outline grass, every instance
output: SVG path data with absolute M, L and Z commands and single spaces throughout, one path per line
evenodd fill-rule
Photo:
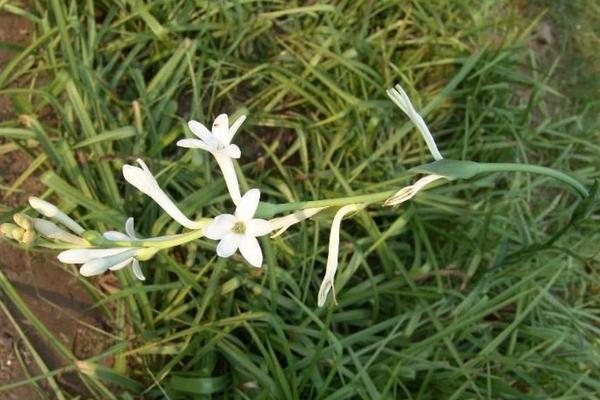
M 175 141 L 185 135 L 185 122 L 192 118 L 208 123 L 217 113 L 250 114 L 236 141 L 244 151 L 239 165 L 245 188 L 260 187 L 267 201 L 283 202 L 351 195 L 398 188 L 410 181 L 407 169 L 429 160 L 427 149 L 409 122 L 385 95 L 385 89 L 400 82 L 425 116 L 445 157 L 480 161 L 533 163 L 568 171 L 589 186 L 599 175 L 598 119 L 582 117 L 588 103 L 556 108 L 561 94 L 549 85 L 551 75 L 525 43 L 537 21 L 523 21 L 508 4 L 470 1 L 393 2 L 340 1 L 329 4 L 273 1 L 220 2 L 104 0 L 68 1 L 33 2 L 31 10 L 0 2 L 5 11 L 27 16 L 35 23 L 31 45 L 18 50 L 0 75 L 0 94 L 11 96 L 17 117 L 0 123 L 0 133 L 11 151 L 21 151 L 32 159 L 32 166 L 12 189 L 5 181 L 0 191 L 15 190 L 28 175 L 38 175 L 52 197 L 89 229 L 121 228 L 127 216 L 135 216 L 137 231 L 148 236 L 180 230 L 153 202 L 122 181 L 120 166 L 142 156 L 187 215 L 213 216 L 230 207 L 222 178 L 206 154 L 176 148 Z M 128 271 L 117 272 L 120 290 L 109 295 L 91 280 L 79 279 L 97 302 L 111 328 L 105 334 L 109 345 L 92 359 L 78 360 L 38 321 L 3 274 L 0 279 L 4 300 L 26 315 L 34 328 L 68 361 L 66 367 L 50 371 L 39 359 L 40 373 L 24 381 L 5 384 L 0 391 L 24 384 L 48 385 L 57 398 L 73 396 L 53 379 L 67 370 L 78 372 L 92 398 L 163 398 L 348 399 L 352 398 L 463 399 L 467 398 L 588 399 L 600 396 L 598 241 L 598 212 L 563 233 L 554 243 L 539 247 L 570 221 L 578 203 L 565 186 L 548 178 L 517 173 L 488 176 L 441 186 L 396 209 L 372 207 L 343 222 L 336 304 L 317 309 L 316 296 L 324 270 L 331 212 L 295 227 L 276 240 L 262 240 L 266 266 L 257 271 L 238 261 L 216 259 L 213 242 L 203 240 L 142 263 L 148 281 L 139 284 Z M 5 221 L 16 211 L 6 205 Z

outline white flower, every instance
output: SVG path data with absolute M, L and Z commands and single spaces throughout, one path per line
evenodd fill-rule
M 221 114 L 216 117 L 212 127 L 212 132 L 199 122 L 194 120 L 188 122 L 188 128 L 200 139 L 182 139 L 177 142 L 177 146 L 188 148 L 199 148 L 210 152 L 215 158 L 223 174 L 227 188 L 234 204 L 238 205 L 241 198 L 238 181 L 232 159 L 236 159 L 241 156 L 241 152 L 238 146 L 230 143 L 233 137 L 246 118 L 245 114 L 240 117 L 229 128 L 229 120 L 227 114 Z
M 139 265 L 139 259 L 148 260 L 159 250 L 154 248 L 115 247 L 116 248 L 90 249 L 72 249 L 61 252 L 57 258 L 62 262 L 68 264 L 82 264 L 79 272 L 83 276 L 87 277 L 101 274 L 109 270 L 119 270 L 131 264 L 134 273 L 137 278 L 141 280 L 145 280 Z
M 261 248 L 256 238 L 268 234 L 271 230 L 271 224 L 266 220 L 253 218 L 259 203 L 260 193 L 259 189 L 251 189 L 242 197 L 235 211 L 235 215 L 227 214 L 223 214 L 216 217 L 213 222 L 204 228 L 204 235 L 208 238 L 214 240 L 221 240 L 217 246 L 217 254 L 221 257 L 229 257 L 235 253 L 239 248 L 241 254 L 253 267 L 261 267 L 263 259 Z
M 428 147 L 430 152 L 435 160 L 439 160 L 443 158 L 439 151 L 432 135 L 423 119 L 414 108 L 406 93 L 400 85 L 396 85 L 395 88 L 389 88 L 386 92 L 391 99 L 411 120 L 414 123 L 424 139 Z
M 383 205 L 386 206 L 393 206 L 404 202 L 414 197 L 418 192 L 424 188 L 429 184 L 439 179 L 446 178 L 443 176 L 432 174 L 421 178 L 415 183 L 413 185 L 407 186 L 401 189 L 385 201 Z
M 61 223 L 75 233 L 81 235 L 85 230 L 80 225 L 54 205 L 48 202 L 33 196 L 29 198 L 29 205 L 41 214 L 49 218 L 51 218 Z
M 291 214 L 281 217 L 271 219 L 269 222 L 271 225 L 271 230 L 276 232 L 269 237 L 273 238 L 278 237 L 283 233 L 291 226 L 304 220 L 310 218 L 318 213 L 328 207 L 318 207 L 316 208 L 309 208 L 297 211 Z
M 334 282 L 338 264 L 339 243 L 340 229 L 341 221 L 345 215 L 351 212 L 359 210 L 364 207 L 364 205 L 356 204 L 351 204 L 340 208 L 335 215 L 333 220 L 330 233 L 328 253 L 325 275 L 318 294 L 318 307 L 322 307 L 324 305 L 330 290 L 334 290 L 333 295 L 334 301 L 335 303 L 335 295 Z
M 203 223 L 193 221 L 187 218 L 161 188 L 149 169 L 142 159 L 138 159 L 137 161 L 141 168 L 129 165 L 123 165 L 123 176 L 127 181 L 139 190 L 150 197 L 166 212 L 175 220 L 182 225 L 190 229 L 200 229 L 203 225 Z

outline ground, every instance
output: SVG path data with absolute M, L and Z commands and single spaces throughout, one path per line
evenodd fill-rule
M 98 314 L 90 310 L 92 303 L 89 297 L 73 277 L 61 269 L 53 255 L 27 253 L 5 242 L 0 242 L 0 269 L 17 289 L 20 296 L 47 328 L 69 348 L 76 354 L 85 358 L 90 340 L 93 340 L 93 334 L 85 324 L 100 326 L 101 322 Z M 28 374 L 39 372 L 32 355 L 27 349 L 22 338 L 6 313 L 0 311 L 0 385 L 22 380 L 28 377 L 22 367 L 26 367 Z M 46 346 L 43 340 L 35 335 L 28 323 L 11 304 L 2 293 L 1 302 L 9 307 L 9 312 L 51 370 L 65 364 L 63 360 Z M 0 42 L 21 45 L 27 44 L 32 26 L 26 19 L 0 13 Z M 0 154 L 0 185 L 10 185 L 27 168 L 31 160 L 23 153 L 14 151 L 6 154 Z M 18 191 L 2 199 L 2 204 L 9 207 L 19 207 L 25 204 L 29 195 L 43 192 L 43 186 L 33 177 L 24 182 Z M 30 399 L 41 398 L 32 387 L 22 386 L 0 394 L 0 399 Z M 57 378 L 59 383 L 73 392 L 81 392 L 80 385 L 75 377 L 68 374 Z M 8 117 L 13 113 L 9 96 L 0 96 L 0 122 Z M 0 66 L 10 60 L 13 53 L 0 50 Z M 40 388 L 44 393 L 47 388 Z

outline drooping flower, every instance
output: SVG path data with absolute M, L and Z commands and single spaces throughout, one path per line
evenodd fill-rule
M 425 141 L 431 154 L 436 161 L 444 159 L 438 149 L 435 141 L 425 122 L 419 113 L 415 109 L 406 93 L 401 86 L 397 84 L 394 88 L 389 88 L 386 92 L 393 102 L 408 116 L 418 129 Z M 420 178 L 417 182 L 412 185 L 406 186 L 393 195 L 384 202 L 384 206 L 393 206 L 406 201 L 414 197 L 419 191 L 423 189 L 429 184 L 437 180 L 445 177 L 439 175 L 431 174 Z
M 439 179 L 446 178 L 443 176 L 432 174 L 431 175 L 427 175 L 421 178 L 416 182 L 412 185 L 407 186 L 401 189 L 385 201 L 383 205 L 386 206 L 394 206 L 404 202 L 414 197 L 419 191 L 423 189 L 429 184 Z
M 127 181 L 139 190 L 150 197 L 166 212 L 175 220 L 183 226 L 190 229 L 200 229 L 203 225 L 203 223 L 193 221 L 187 218 L 161 188 L 149 169 L 143 160 L 139 159 L 137 161 L 141 168 L 129 165 L 123 165 L 123 176 Z
M 263 259 L 262 251 L 257 238 L 267 234 L 272 230 L 271 224 L 266 220 L 253 217 L 257 209 L 260 197 L 260 191 L 257 189 L 251 189 L 242 197 L 237 207 L 234 215 L 230 214 L 222 214 L 216 217 L 213 222 L 208 225 L 204 228 L 204 235 L 211 240 L 219 240 L 217 247 L 217 254 L 221 257 L 230 257 L 239 249 L 242 256 L 246 259 L 248 263 L 257 268 L 261 267 Z
M 337 212 L 334 217 L 331 227 L 329 242 L 328 254 L 325 275 L 319 290 L 318 297 L 318 307 L 321 307 L 325 304 L 329 291 L 333 289 L 333 297 L 335 302 L 335 291 L 334 286 L 335 276 L 338 265 L 338 261 L 341 221 L 348 213 L 360 210 L 365 205 L 357 204 L 352 204 L 341 207 Z
M 232 199 L 235 205 L 239 204 L 241 196 L 237 177 L 232 159 L 236 159 L 241 156 L 241 152 L 238 146 L 230 143 L 233 137 L 246 118 L 245 114 L 238 118 L 230 127 L 229 124 L 229 119 L 227 114 L 221 114 L 216 117 L 212 127 L 212 132 L 199 122 L 194 120 L 188 121 L 188 126 L 192 133 L 198 137 L 198 139 L 182 139 L 177 142 L 178 146 L 186 148 L 197 148 L 205 150 L 211 153 L 215 158 L 223 174 L 226 185 Z
M 435 160 L 439 160 L 443 158 L 437 147 L 434 139 L 426 124 L 420 114 L 414 108 L 408 96 L 401 86 L 398 83 L 394 88 L 390 88 L 386 92 L 390 98 L 409 118 L 415 125 L 424 139 L 430 152 Z

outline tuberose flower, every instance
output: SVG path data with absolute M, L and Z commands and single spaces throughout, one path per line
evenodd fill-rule
M 433 137 L 421 115 L 417 113 L 408 96 L 401 86 L 397 84 L 394 88 L 389 88 L 386 92 L 393 102 L 408 116 L 418 129 L 425 141 L 431 154 L 436 161 L 443 158 L 437 147 L 436 143 Z M 439 175 L 431 174 L 420 178 L 417 182 L 412 185 L 407 186 L 401 189 L 384 202 L 384 206 L 393 206 L 406 201 L 414 197 L 419 191 L 423 189 L 429 184 L 437 180 L 445 177 Z
M 187 218 L 161 188 L 149 169 L 143 160 L 137 158 L 137 162 L 142 168 L 129 165 L 123 165 L 123 176 L 127 181 L 139 190 L 150 197 L 166 212 L 175 220 L 183 226 L 190 229 L 200 229 L 203 225 L 203 223 L 193 221 Z
M 82 264 L 79 272 L 83 276 L 87 277 L 101 274 L 109 270 L 118 270 L 132 264 L 132 269 L 136 277 L 141 280 L 145 280 L 140 268 L 139 263 L 140 259 L 146 260 L 152 257 L 159 249 L 152 248 L 114 247 L 116 248 L 90 249 L 70 249 L 62 252 L 58 255 L 58 259 L 62 262 L 68 264 Z
M 351 212 L 359 210 L 365 206 L 358 204 L 351 204 L 340 208 L 335 215 L 333 220 L 330 233 L 328 253 L 325 276 L 324 277 L 318 293 L 318 307 L 321 307 L 325 304 L 329 291 L 333 289 L 333 297 L 335 303 L 335 291 L 334 286 L 335 276 L 338 265 L 338 260 L 341 222 L 344 216 Z
M 268 221 L 270 222 L 272 231 L 277 231 L 269 237 L 273 238 L 277 237 L 284 233 L 289 227 L 306 219 L 310 218 L 318 213 L 328 207 L 318 207 L 316 208 L 309 208 L 300 210 L 288 215 L 282 217 L 274 218 Z
M 416 126 L 426 143 L 430 152 L 435 160 L 439 160 L 443 158 L 437 147 L 435 141 L 426 124 L 420 114 L 416 111 L 406 93 L 398 83 L 394 88 L 389 88 L 386 92 L 390 98 L 409 118 Z
M 246 259 L 248 263 L 255 267 L 261 267 L 263 259 L 262 251 L 257 238 L 267 234 L 272 230 L 271 225 L 267 220 L 261 219 L 253 218 L 258 206 L 261 192 L 257 189 L 251 189 L 242 197 L 235 211 L 235 215 L 229 214 L 222 214 L 216 217 L 213 222 L 208 225 L 204 228 L 204 234 L 207 238 L 220 241 L 217 247 L 217 254 L 221 257 L 230 257 L 239 249 L 242 256 Z
M 230 143 L 233 137 L 246 118 L 245 114 L 238 118 L 230 127 L 229 124 L 229 119 L 227 114 L 221 114 L 216 117 L 212 127 L 212 132 L 199 122 L 194 120 L 188 121 L 188 126 L 192 133 L 198 137 L 198 139 L 182 139 L 177 142 L 178 146 L 186 148 L 199 148 L 210 152 L 215 158 L 223 174 L 227 188 L 234 204 L 238 205 L 241 198 L 238 181 L 232 159 L 236 159 L 241 156 L 241 152 L 238 146 Z

